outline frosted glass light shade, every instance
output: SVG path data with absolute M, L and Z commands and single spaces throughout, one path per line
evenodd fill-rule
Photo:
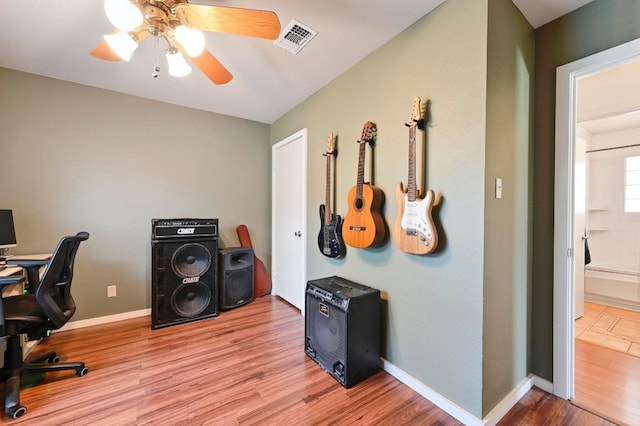
M 191 57 L 197 57 L 202 53 L 205 47 L 205 39 L 204 35 L 201 31 L 182 25 L 180 25 L 174 29 L 175 38 L 185 50 L 187 55 Z
M 115 33 L 103 36 L 105 40 L 111 49 L 122 59 L 126 61 L 129 61 L 133 52 L 137 49 L 138 43 L 132 39 L 130 35 L 127 32 L 119 31 Z
M 171 76 L 178 77 L 182 77 L 188 75 L 191 71 L 191 67 L 187 63 L 181 53 L 177 51 L 177 49 L 170 47 L 166 52 L 166 57 L 168 64 L 168 71 Z
M 143 16 L 140 10 L 128 0 L 105 0 L 104 5 L 105 12 L 110 22 L 117 28 L 126 32 L 130 31 L 142 24 L 143 20 Z

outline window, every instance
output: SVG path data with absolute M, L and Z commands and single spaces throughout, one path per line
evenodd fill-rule
M 627 157 L 625 161 L 625 202 L 624 211 L 628 213 L 636 212 L 640 212 L 640 156 L 634 156 L 632 157 Z

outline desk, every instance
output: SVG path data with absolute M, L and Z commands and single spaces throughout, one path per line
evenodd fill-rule
M 42 267 L 47 265 L 52 255 L 50 252 L 45 254 L 38 254 L 16 255 L 12 256 L 6 260 L 6 264 L 10 266 L 15 266 L 21 268 L 25 268 L 27 273 L 27 281 L 26 288 L 32 290 L 36 288 L 40 280 L 43 271 Z
M 14 266 L 13 262 L 26 266 L 46 265 L 52 254 L 37 254 L 35 255 L 26 255 L 12 256 L 7 259 L 5 268 L 0 269 L 0 277 L 24 277 L 25 273 L 25 269 L 21 266 Z M 28 287 L 28 283 L 23 282 L 15 284 L 9 284 L 2 286 L 1 297 L 21 296 Z M 28 355 L 38 344 L 39 340 L 28 341 L 27 335 L 23 334 L 21 338 L 21 343 L 23 355 L 23 359 L 26 359 Z M 43 268 L 34 268 L 26 269 L 28 277 L 34 275 L 37 284 L 39 281 L 38 270 Z M 6 343 L 0 340 L 0 354 L 6 350 Z M 4 317 L 2 313 L 2 303 L 0 303 L 0 321 L 4 326 Z M 0 356 L 0 364 L 4 367 L 4 359 Z M 29 273 L 32 269 L 35 273 Z
M 7 277 L 16 274 L 20 273 L 23 269 L 21 267 L 13 266 L 7 266 L 7 267 L 0 269 L 0 277 Z
M 24 288 L 23 282 L 16 284 L 9 284 L 2 286 L 2 297 L 7 297 L 12 296 L 19 295 L 23 294 Z M 23 273 L 23 268 L 15 266 L 8 266 L 0 270 L 0 277 L 6 277 L 22 275 Z

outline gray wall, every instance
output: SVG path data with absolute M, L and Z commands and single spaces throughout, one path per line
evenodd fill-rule
M 151 254 L 150 245 L 151 217 L 219 217 L 222 242 L 230 247 L 239 245 L 234 227 L 242 222 L 248 226 L 258 255 L 268 262 L 270 238 L 269 126 L 259 123 L 171 105 L 108 91 L 0 68 L 0 183 L 0 207 L 14 209 L 19 247 L 11 250 L 14 254 L 50 252 L 61 236 L 84 230 L 92 235 L 79 249 L 73 293 L 79 309 L 74 319 L 84 319 L 151 307 Z M 107 298 L 106 286 L 117 283 L 118 297 Z
M 274 144 L 303 127 L 308 128 L 308 229 L 318 228 L 317 206 L 324 202 L 324 151 L 327 132 L 335 131 L 339 138 L 336 171 L 337 212 L 344 217 L 348 213 L 347 194 L 356 181 L 358 155 L 356 142 L 366 119 L 378 123 L 378 141 L 375 148 L 374 183 L 387 194 L 383 214 L 391 228 L 397 213 L 394 195 L 398 181 L 406 183 L 408 135 L 404 124 L 409 118 L 412 97 L 417 95 L 430 102 L 432 119 L 426 133 L 426 177 L 418 167 L 418 188 L 431 188 L 443 198 L 433 214 L 439 225 L 441 242 L 436 255 L 416 256 L 403 253 L 391 242 L 378 249 L 348 249 L 345 259 L 335 260 L 321 256 L 314 239 L 308 239 L 308 277 L 314 278 L 336 274 L 380 289 L 386 302 L 387 327 L 383 357 L 479 418 L 526 376 L 528 254 L 529 110 L 533 49 L 532 30 L 509 0 L 483 1 L 449 0 L 273 124 L 270 138 Z M 493 178 L 497 175 L 504 177 L 506 192 L 501 204 L 493 204 Z M 511 39 L 490 49 L 495 65 L 488 64 L 487 45 L 507 35 Z M 507 113 L 489 121 L 487 113 Z M 488 23 L 497 25 L 501 30 L 488 31 Z
M 640 0 L 596 0 L 587 5 L 536 30 L 536 45 L 534 145 L 534 167 L 533 222 L 532 319 L 530 353 L 530 371 L 548 380 L 553 379 L 553 238 L 555 138 L 555 75 L 557 67 L 624 43 L 640 37 Z

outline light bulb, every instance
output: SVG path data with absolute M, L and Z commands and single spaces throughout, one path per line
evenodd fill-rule
M 178 50 L 171 46 L 166 52 L 166 56 L 168 64 L 168 70 L 169 74 L 175 77 L 182 77 L 188 75 L 191 71 L 191 67 L 187 63 L 183 56 Z
M 109 35 L 105 35 L 104 38 L 107 43 L 112 50 L 122 59 L 126 61 L 129 61 L 133 52 L 137 49 L 138 43 L 132 39 L 130 35 L 127 32 L 119 31 Z
M 143 21 L 143 16 L 140 10 L 128 0 L 105 0 L 104 5 L 105 12 L 109 20 L 114 26 L 122 31 L 128 32 L 141 25 Z
M 177 26 L 174 31 L 175 37 L 178 42 L 184 49 L 187 55 L 191 57 L 197 57 L 202 53 L 205 47 L 205 38 L 203 33 L 199 30 L 188 27 L 184 25 Z

